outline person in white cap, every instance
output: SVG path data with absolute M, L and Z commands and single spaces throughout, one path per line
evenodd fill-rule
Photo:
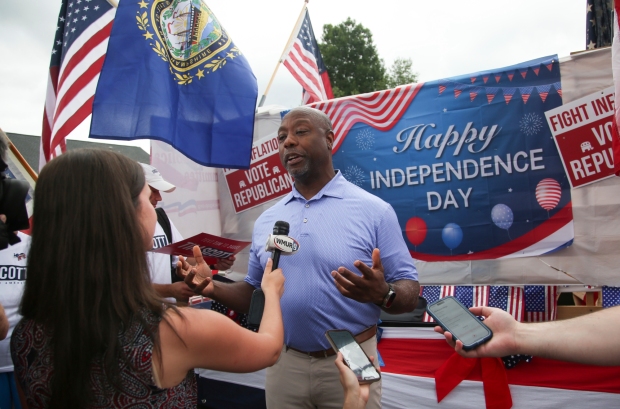
M 149 251 L 148 258 L 153 285 L 158 294 L 172 302 L 176 301 L 187 302 L 189 298 L 195 294 L 182 279 L 177 277 L 175 271 L 178 257 Z M 151 191 L 149 202 L 156 208 L 157 218 L 157 223 L 153 239 L 153 250 L 184 239 L 165 213 L 163 208 L 157 208 L 157 203 L 163 200 L 160 192 L 168 193 L 175 190 L 176 186 L 166 181 L 158 170 L 153 166 L 140 163 L 144 171 L 146 181 Z M 230 259 L 219 259 L 217 264 L 211 268 L 221 270 L 227 270 L 233 265 L 234 257 Z

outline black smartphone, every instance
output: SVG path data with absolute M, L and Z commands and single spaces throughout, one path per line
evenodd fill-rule
M 252 294 L 251 301 L 247 318 L 248 328 L 255 329 L 259 328 L 263 313 L 264 310 L 265 298 L 264 292 L 260 289 L 255 289 Z
M 446 331 L 450 332 L 455 340 L 460 340 L 463 344 L 463 349 L 467 351 L 475 348 L 491 339 L 493 334 L 491 330 L 454 297 L 448 296 L 426 306 L 427 313 Z
M 356 375 L 360 384 L 372 383 L 380 380 L 381 376 L 359 344 L 357 342 L 351 332 L 347 330 L 336 330 L 326 330 L 326 337 L 335 351 L 340 351 L 343 355 L 344 361 L 347 365 Z

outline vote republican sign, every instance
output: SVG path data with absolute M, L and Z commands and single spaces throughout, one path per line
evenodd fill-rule
M 236 214 L 252 208 L 289 193 L 292 189 L 292 179 L 281 163 L 278 152 L 278 142 L 276 136 L 272 135 L 256 141 L 253 146 L 250 166 L 249 170 L 224 169 L 224 174 Z
M 420 84 L 402 86 L 395 89 L 311 104 L 331 117 L 335 134 L 334 164 L 349 181 L 389 202 L 396 211 L 404 237 L 414 258 L 429 261 L 476 260 L 539 255 L 571 245 L 574 236 L 569 182 L 543 113 L 563 104 L 558 56 L 550 56 L 505 68 Z
M 570 183 L 573 188 L 583 186 L 610 177 L 614 175 L 614 165 L 612 141 L 612 129 L 614 109 L 614 87 L 610 87 L 603 90 L 561 106 L 545 113 L 548 123 L 561 156 Z

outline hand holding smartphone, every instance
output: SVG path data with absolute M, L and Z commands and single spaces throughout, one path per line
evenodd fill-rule
M 344 361 L 349 368 L 354 372 L 360 384 L 365 384 L 375 382 L 380 380 L 381 376 L 379 372 L 374 366 L 364 351 L 349 330 L 328 330 L 325 335 L 334 350 L 342 353 Z
M 468 351 L 473 349 L 491 339 L 493 334 L 491 330 L 454 297 L 448 296 L 426 306 L 427 313 L 446 331 L 451 333 L 455 341 L 460 340 L 463 344 L 463 350 Z

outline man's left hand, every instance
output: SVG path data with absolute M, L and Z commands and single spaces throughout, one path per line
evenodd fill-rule
M 362 277 L 343 267 L 339 267 L 337 271 L 332 271 L 332 275 L 335 280 L 336 286 L 340 293 L 347 297 L 363 303 L 371 302 L 377 304 L 381 304 L 389 289 L 384 276 L 384 269 L 381 262 L 380 253 L 379 249 L 375 248 L 372 254 L 372 268 L 359 260 L 354 261 L 354 266 L 362 273 Z

